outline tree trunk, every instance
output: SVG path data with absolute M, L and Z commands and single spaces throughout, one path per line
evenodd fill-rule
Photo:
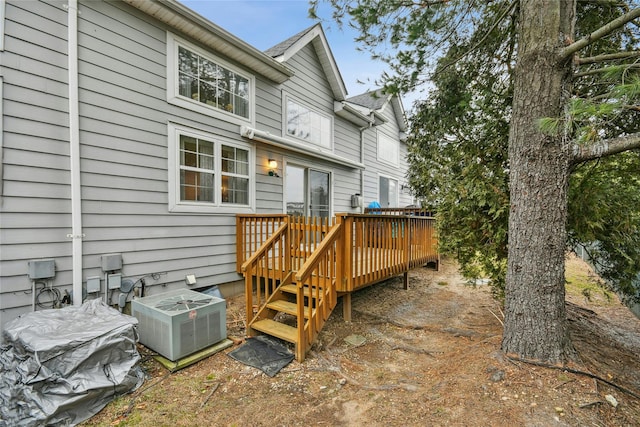
M 513 108 L 509 143 L 510 183 L 509 247 L 505 297 L 505 325 L 502 346 L 503 351 L 523 358 L 541 360 L 553 363 L 563 363 L 573 358 L 575 353 L 569 337 L 565 306 L 564 259 L 566 243 L 567 193 L 570 158 L 569 141 L 562 135 L 548 135 L 541 133 L 538 120 L 545 117 L 562 117 L 570 82 L 571 62 L 559 60 L 559 51 L 573 33 L 573 22 L 575 14 L 575 0 L 521 0 L 518 56 L 515 73 Z

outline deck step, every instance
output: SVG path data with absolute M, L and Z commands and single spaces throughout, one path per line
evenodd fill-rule
M 295 284 L 285 284 L 287 285 L 282 285 L 278 288 L 280 289 L 284 292 L 296 295 L 297 293 L 297 285 Z M 315 287 L 304 286 L 303 289 L 303 294 L 305 297 L 309 297 L 312 289 L 315 290 Z
M 296 303 L 286 301 L 282 300 L 278 300 L 267 303 L 267 307 L 274 310 L 295 316 L 297 316 L 297 307 Z M 304 308 L 304 314 L 305 318 L 309 318 L 308 311 L 309 309 L 306 305 Z
M 298 339 L 297 334 L 297 329 L 294 327 L 286 325 L 285 324 L 268 319 L 264 319 L 255 322 L 250 325 L 250 327 L 256 330 L 292 343 L 296 343 Z

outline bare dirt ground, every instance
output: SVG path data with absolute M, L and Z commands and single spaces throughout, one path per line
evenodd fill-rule
M 587 266 L 575 258 L 570 258 L 567 271 L 569 311 L 572 337 L 582 363 L 570 367 L 582 373 L 531 365 L 507 359 L 500 350 L 502 328 L 500 306 L 491 296 L 487 286 L 468 287 L 459 275 L 455 263 L 444 261 L 439 271 L 421 269 L 410 272 L 409 290 L 403 290 L 401 278 L 395 278 L 353 294 L 353 322 L 343 321 L 340 302 L 323 330 L 318 342 L 302 364 L 294 361 L 272 378 L 227 356 L 233 347 L 178 372 L 170 373 L 150 357 L 145 357 L 144 366 L 150 377 L 138 391 L 118 399 L 83 425 L 90 426 L 288 426 L 315 425 L 338 426 L 639 426 L 640 419 L 640 322 L 616 298 L 597 288 Z M 243 297 L 228 299 L 228 334 L 233 337 L 244 337 Z M 365 340 L 359 345 L 349 344 L 345 339 L 355 336 Z M 142 347 L 143 358 L 151 353 Z

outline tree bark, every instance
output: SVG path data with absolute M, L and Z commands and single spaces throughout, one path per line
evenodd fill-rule
M 553 136 L 542 133 L 538 125 L 539 119 L 546 117 L 562 117 L 566 98 L 570 92 L 571 66 L 570 60 L 560 57 L 566 40 L 571 40 L 574 25 L 576 0 L 521 0 L 518 56 L 514 79 L 514 97 L 509 142 L 510 184 L 510 199 L 508 264 L 505 293 L 505 324 L 502 348 L 507 354 L 517 354 L 520 358 L 541 360 L 552 363 L 563 363 L 573 358 L 575 353 L 569 337 L 565 306 L 564 261 L 566 238 L 567 196 L 569 169 L 573 155 L 570 142 L 564 135 Z

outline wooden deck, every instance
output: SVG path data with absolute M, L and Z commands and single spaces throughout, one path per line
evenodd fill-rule
M 261 332 L 295 343 L 297 360 L 301 361 L 337 303 L 337 297 L 342 295 L 345 321 L 351 318 L 351 292 L 403 273 L 407 286 L 407 274 L 410 269 L 430 263 L 437 266 L 439 261 L 434 218 L 412 209 L 406 216 L 393 209 L 393 214 L 338 214 L 332 219 L 290 217 L 286 215 L 237 215 L 237 271 L 245 276 L 247 331 L 249 335 Z M 296 327 L 276 323 L 273 319 L 278 312 L 295 316 Z

